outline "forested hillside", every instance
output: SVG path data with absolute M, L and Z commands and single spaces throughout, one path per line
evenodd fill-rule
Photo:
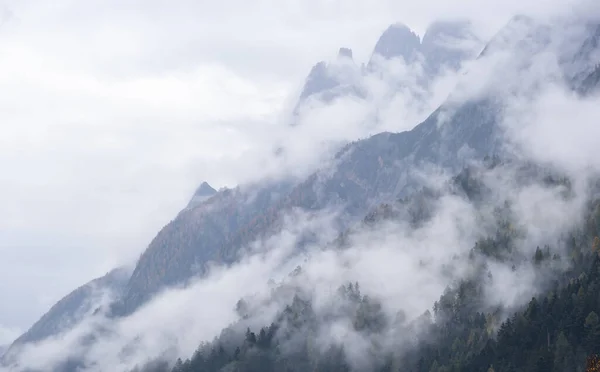
M 140 369 L 146 371 L 196 372 L 223 371 L 421 371 L 584 371 L 587 359 L 600 351 L 600 199 L 595 196 L 587 201 L 585 222 L 562 238 L 563 247 L 555 246 L 536 247 L 530 257 L 525 257 L 515 247 L 524 232 L 511 221 L 511 206 L 498 201 L 504 207 L 497 210 L 494 233 L 478 241 L 468 254 L 469 265 L 474 269 L 468 278 L 450 284 L 431 310 L 408 322 L 401 309 L 393 318 L 386 316 L 378 300 L 361 291 L 359 283 L 349 283 L 333 293 L 325 317 L 322 310 L 316 310 L 310 293 L 297 287 L 283 285 L 273 293 L 294 291 L 292 298 L 269 326 L 244 329 L 244 320 L 251 316 L 243 299 L 237 304 L 241 322 L 227 329 L 213 342 L 201 344 L 195 354 L 187 360 L 178 360 L 172 370 L 167 367 L 170 363 L 158 364 Z M 486 299 L 494 278 L 488 266 L 496 262 L 512 265 L 512 271 L 517 272 L 523 266 L 532 265 L 542 290 L 524 306 L 516 308 L 502 305 L 490 306 Z M 393 205 L 383 205 L 365 218 L 362 226 L 374 226 L 385 221 L 406 219 L 408 210 L 414 226 L 428 221 L 440 192 L 424 190 Z M 467 168 L 449 182 L 443 189 L 482 205 L 489 202 L 489 191 L 481 177 L 481 173 L 505 166 L 495 158 L 487 160 L 485 168 Z M 548 187 L 563 187 L 563 198 L 570 198 L 571 183 L 568 178 L 530 164 L 513 165 L 522 182 L 541 182 Z M 354 340 L 323 341 L 322 334 L 323 325 L 346 321 Z M 298 268 L 290 277 L 302 277 L 302 269 Z M 597 185 L 593 184 L 591 195 L 596 195 Z

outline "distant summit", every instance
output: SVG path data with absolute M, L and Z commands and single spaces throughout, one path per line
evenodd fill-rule
M 314 65 L 310 71 L 306 79 L 298 100 L 293 112 L 294 116 L 298 115 L 302 105 L 308 101 L 316 100 L 328 103 L 337 97 L 352 94 L 362 96 L 358 87 L 362 78 L 360 68 L 353 60 L 353 53 L 351 48 L 343 47 L 338 50 L 337 58 L 331 62 L 321 61 Z M 294 121 L 292 125 L 297 124 Z
M 321 61 L 314 65 L 306 78 L 297 103 L 293 111 L 292 125 L 296 125 L 302 109 L 306 105 L 310 106 L 316 102 L 328 104 L 338 98 L 351 96 L 363 99 L 369 95 L 365 78 L 374 75 L 385 76 L 390 67 L 388 62 L 400 59 L 405 63 L 416 76 L 410 76 L 410 80 L 418 81 L 417 92 L 426 91 L 430 83 L 444 71 L 457 71 L 465 60 L 474 59 L 484 45 L 472 32 L 470 22 L 458 20 L 456 21 L 439 21 L 432 23 L 426 31 L 423 39 L 403 23 L 392 24 L 381 34 L 366 65 L 354 62 L 352 49 L 343 46 L 338 50 L 337 57 L 329 62 Z M 393 89 L 403 89 L 402 79 Z M 391 86 L 395 83 L 387 81 Z
M 206 182 L 202 182 L 200 186 L 196 190 L 189 203 L 188 204 L 187 208 L 192 208 L 200 204 L 208 199 L 218 192 Z
M 421 52 L 424 56 L 429 74 L 438 74 L 442 69 L 447 68 L 458 71 L 463 61 L 475 58 L 482 48 L 482 42 L 472 31 L 472 24 L 468 21 L 459 20 L 457 21 L 438 21 L 431 24 L 427 29 L 423 37 L 421 44 Z
M 338 59 L 342 59 L 346 58 L 352 60 L 353 58 L 353 53 L 351 49 L 343 47 L 339 49 L 338 54 Z
M 202 183 L 197 189 L 194 194 L 194 196 L 210 196 L 214 195 L 217 191 L 213 188 L 206 182 L 202 182 Z
M 353 57 L 353 53 L 351 48 L 343 47 L 338 50 L 337 59 L 331 63 L 321 61 L 314 65 L 306 79 L 302 92 L 300 96 L 300 100 L 304 100 L 310 96 L 324 92 L 335 88 L 348 82 L 347 80 L 351 81 L 353 74 L 358 72 L 358 67 L 354 64 Z
M 373 52 L 373 56 L 378 56 L 388 59 L 402 57 L 407 64 L 412 63 L 416 57 L 421 45 L 419 36 L 407 26 L 401 23 L 395 23 L 397 24 L 390 25 L 382 34 L 376 44 Z M 372 57 L 368 67 L 373 65 L 373 57 Z
M 328 67 L 326 62 L 322 61 L 316 64 L 311 70 L 306 80 L 304 87 L 300 96 L 300 100 L 304 100 L 310 96 L 333 88 L 339 85 L 339 82 L 332 76 L 328 72 Z
M 383 33 L 377 43 L 367 66 L 368 70 L 374 70 L 378 60 L 389 60 L 401 57 L 408 66 L 421 61 L 427 79 L 433 78 L 445 68 L 455 70 L 459 69 L 463 61 L 474 58 L 480 51 L 483 45 L 482 41 L 478 39 L 472 31 L 472 25 L 469 21 L 459 20 L 443 20 L 434 22 L 428 27 L 422 39 L 406 25 L 399 23 L 389 26 Z

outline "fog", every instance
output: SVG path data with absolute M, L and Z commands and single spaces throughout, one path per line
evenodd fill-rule
M 269 301 L 273 282 L 299 286 L 313 298 L 318 312 L 327 312 L 331 292 L 348 281 L 359 281 L 362 292 L 379 300 L 391 320 L 400 309 L 412 321 L 432 307 L 448 285 L 474 274 L 467 258 L 476 241 L 487 236 L 494 217 L 494 207 L 510 201 L 515 224 L 526 231 L 515 252 L 531 258 L 537 246 L 549 245 L 560 253 L 564 234 L 577 227 L 583 216 L 589 178 L 599 172 L 594 141 L 600 109 L 594 97 L 582 99 L 561 83 L 556 53 L 568 41 L 576 40 L 576 34 L 552 32 L 550 44 L 535 40 L 517 54 L 501 46 L 456 73 L 442 74 L 430 87 L 421 101 L 422 92 L 412 79 L 416 72 L 399 61 L 390 61 L 381 79 L 367 77 L 362 83 L 368 93 L 365 100 L 345 96 L 331 103 L 316 102 L 302 113 L 300 126 L 286 125 L 299 83 L 315 61 L 331 58 L 344 39 L 337 34 L 321 44 L 317 30 L 330 30 L 331 5 L 280 5 L 272 11 L 292 14 L 291 9 L 319 9 L 308 29 L 287 28 L 289 40 L 270 40 L 288 47 L 291 40 L 304 40 L 296 48 L 313 43 L 319 46 L 295 66 L 268 74 L 252 63 L 252 58 L 279 65 L 294 59 L 256 54 L 241 68 L 239 62 L 187 61 L 179 53 L 135 73 L 132 55 L 143 61 L 159 54 L 145 43 L 153 32 L 140 16 L 141 27 L 107 49 L 128 62 L 114 67 L 109 59 L 88 51 L 70 66 L 45 56 L 52 52 L 64 59 L 71 55 L 73 44 L 52 45 L 63 38 L 78 46 L 88 40 L 85 32 L 69 39 L 57 25 L 47 49 L 34 48 L 43 38 L 29 44 L 35 32 L 26 26 L 57 12 L 86 31 L 85 18 L 68 15 L 77 8 L 67 2 L 52 10 L 32 1 L 24 5 L 8 4 L 6 28 L 2 81 L 14 89 L 0 98 L 3 107 L 10 108 L 1 140 L 0 162 L 6 170 L 1 191 L 7 207 L 0 220 L 4 261 L 0 288 L 12 302 L 0 315 L 0 343 L 9 341 L 67 291 L 122 262 L 133 261 L 160 226 L 175 215 L 202 179 L 216 186 L 231 186 L 272 178 L 292 177 L 299 180 L 316 170 L 336 166 L 329 161 L 340 144 L 380 132 L 408 130 L 424 119 L 451 94 L 452 105 L 491 95 L 502 97 L 502 127 L 510 154 L 551 167 L 570 176 L 573 196 L 565 199 L 563 188 L 521 183 L 510 165 L 482 172 L 482 179 L 491 192 L 484 208 L 444 189 L 450 174 L 419 169 L 428 184 L 442 191 L 431 219 L 416 229 L 401 220 L 388 221 L 373 228 L 359 227 L 350 235 L 349 246 L 340 251 L 330 244 L 339 235 L 334 222 L 338 209 L 314 213 L 299 211 L 287 216 L 281 233 L 248 247 L 250 252 L 237 264 L 213 267 L 207 275 L 185 288 L 171 289 L 159 294 L 131 316 L 116 320 L 105 317 L 110 292 L 97 304 L 104 311 L 88 316 L 73 330 L 19 351 L 20 367 L 47 368 L 69 356 L 84 355 L 90 371 L 126 370 L 161 355 L 189 357 L 202 341 L 209 341 L 238 319 L 234 305 L 247 295 L 270 304 L 252 322 L 260 326 L 269 324 L 284 303 Z M 486 264 L 493 278 L 486 286 L 486 306 L 521 306 L 546 284 L 546 275 L 527 263 L 514 271 L 508 264 L 490 259 Z M 415 28 L 422 30 L 446 5 L 429 2 L 411 10 L 383 2 L 373 5 L 380 17 L 356 26 L 358 48 L 357 63 L 365 62 L 378 34 L 390 23 L 388 9 L 414 15 Z M 566 4 L 539 0 L 526 5 L 502 1 L 479 18 L 501 27 L 512 14 L 527 11 L 561 31 L 552 15 Z M 364 340 L 343 322 L 322 325 L 322 343 L 342 342 L 362 356 Z M 267 35 L 250 34 L 233 40 L 219 40 L 221 48 L 208 49 L 217 56 L 251 40 L 268 40 Z M 338 17 L 344 31 L 361 6 L 344 5 Z M 319 238 L 301 253 L 294 248 L 308 230 Z M 476 6 L 467 0 L 455 6 L 466 17 Z M 230 27 L 244 27 L 239 15 L 229 14 Z M 81 339 L 93 330 L 100 336 L 88 346 Z M 107 30 L 94 36 L 105 42 L 116 39 Z M 540 48 L 533 60 L 523 58 L 530 47 Z M 383 341 L 391 348 L 399 344 L 394 335 Z M 109 19 L 114 9 L 107 6 L 99 13 Z M 300 277 L 287 277 L 300 264 Z M 398 92 L 391 88 L 400 82 L 406 87 Z M 276 147 L 284 148 L 283 155 L 273 156 Z M 493 30 L 480 31 L 481 36 L 493 36 Z M 574 13 L 590 4 L 582 1 Z M 214 14 L 228 13 L 218 6 Z M 216 38 L 201 40 L 216 45 Z M 580 11 L 588 18 L 597 13 Z M 23 307 L 35 309 L 23 315 Z

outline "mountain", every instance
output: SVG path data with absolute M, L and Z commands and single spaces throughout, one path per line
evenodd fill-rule
M 241 246 L 238 242 L 250 243 L 258 226 L 263 226 L 263 221 L 268 219 L 270 214 L 278 210 L 291 187 L 287 181 L 273 184 L 248 185 L 232 189 L 222 190 L 201 204 L 183 211 L 159 232 L 140 257 L 127 286 L 122 302 L 114 306 L 116 314 L 129 314 L 160 290 L 166 287 L 185 283 L 194 276 L 203 274 L 211 262 L 230 263 L 238 260 Z
M 334 166 L 322 169 L 296 185 L 286 185 L 273 191 L 273 186 L 261 187 L 251 192 L 257 195 L 250 197 L 243 188 L 218 194 L 203 205 L 181 214 L 160 232 L 140 259 L 128 286 L 125 302 L 129 310 L 133 310 L 138 302 L 166 286 L 184 282 L 194 273 L 201 274 L 203 265 L 211 261 L 233 262 L 242 248 L 253 241 L 269 235 L 281 228 L 281 217 L 295 208 L 316 211 L 335 205 L 343 208 L 340 229 L 346 227 L 364 216 L 370 208 L 384 201 L 407 195 L 420 188 L 420 178 L 413 171 L 426 164 L 433 164 L 456 172 L 471 158 L 480 158 L 503 151 L 501 132 L 498 122 L 502 113 L 500 96 L 486 96 L 457 105 L 450 103 L 441 106 L 427 119 L 410 131 L 398 133 L 381 133 L 366 139 L 349 144 L 336 155 Z M 520 38 L 514 42 L 514 48 L 520 47 L 521 43 Z M 248 198 L 252 202 L 240 202 Z M 448 111 L 453 114 L 447 119 Z
M 572 367 L 584 366 L 586 356 L 598 350 L 598 344 L 588 345 L 586 340 L 598 340 L 598 327 L 584 326 L 583 317 L 597 309 L 600 256 L 591 246 L 600 232 L 600 200 L 594 198 L 589 204 L 583 231 L 574 232 L 578 236 L 569 247 L 575 264 L 564 274 L 556 274 L 557 263 L 561 258 L 552 254 L 557 247 L 537 248 L 531 257 L 518 257 L 517 251 L 511 251 L 512 241 L 520 239 L 507 214 L 497 214 L 494 234 L 478 241 L 468 253 L 469 264 L 474 268 L 472 276 L 458 283 L 449 284 L 447 290 L 434 305 L 434 315 L 427 312 L 410 323 L 401 312 L 395 319 L 386 316 L 378 299 L 361 291 L 359 283 L 347 283 L 332 294 L 332 300 L 327 304 L 316 305 L 309 289 L 301 285 L 304 273 L 300 267 L 272 291 L 270 301 L 287 303 L 271 324 L 258 328 L 249 326 L 246 320 L 252 313 L 251 301 L 242 300 L 240 321 L 224 330 L 219 337 L 209 343 L 200 345 L 195 353 L 186 361 L 178 360 L 173 367 L 172 372 L 213 371 L 349 371 L 354 370 L 377 371 L 484 371 L 492 365 L 499 371 L 523 370 L 544 371 L 580 370 Z M 521 265 L 532 264 L 541 277 L 551 274 L 557 277 L 555 289 L 544 301 L 533 299 L 528 306 L 502 325 L 497 341 L 490 331 L 499 313 L 498 307 L 482 314 L 477 305 L 483 303 L 484 286 L 494 280 L 481 257 L 510 261 L 514 258 Z M 491 193 L 486 195 L 485 172 L 506 167 L 519 170 L 517 181 L 525 183 L 543 183 L 550 187 L 561 187 L 568 183 L 563 177 L 533 164 L 520 163 L 510 164 L 491 159 L 483 168 L 465 168 L 451 180 L 447 187 L 474 203 L 503 205 L 503 200 L 495 200 Z M 346 351 L 352 348 L 352 341 L 316 347 L 311 341 L 319 338 L 323 316 L 329 324 L 348 321 L 348 337 L 360 336 L 373 344 L 369 352 L 361 356 L 370 361 L 357 368 L 355 358 Z M 388 206 L 401 211 L 408 205 L 421 204 L 422 194 L 415 194 L 407 199 Z M 389 350 L 385 342 L 392 332 L 403 335 L 407 341 Z M 147 372 L 170 371 L 168 367 L 141 369 Z M 387 214 L 386 220 L 402 221 L 402 216 Z M 546 346 L 551 342 L 561 346 L 560 350 Z M 570 357 L 571 369 L 562 369 Z M 371 213 L 363 222 L 373 223 Z M 540 365 L 541 354 L 544 368 L 526 367 Z M 419 332 L 426 332 L 426 338 L 418 338 Z M 580 347 L 567 349 L 569 343 Z M 586 319 L 585 325 L 594 321 Z M 521 337 L 511 337 L 513 332 Z M 490 343 L 499 348 L 489 348 Z M 521 351 L 513 344 L 520 344 Z M 557 369 L 550 368 L 555 362 Z M 500 352 L 507 349 L 513 352 Z
M 190 200 L 186 208 L 193 208 L 201 204 L 217 193 L 217 191 L 213 188 L 206 182 L 202 182 L 200 186 L 196 190 L 194 194 Z
M 67 295 L 58 302 L 22 335 L 7 349 L 3 357 L 4 361 L 11 358 L 11 353 L 18 349 L 20 345 L 37 342 L 58 334 L 73 327 L 86 317 L 97 310 L 99 306 L 106 306 L 107 302 L 122 295 L 125 287 L 131 274 L 131 268 L 122 267 L 112 270 L 101 277 L 93 280 L 76 289 Z
M 380 37 L 376 44 L 370 60 L 367 65 L 367 71 L 374 71 L 378 59 L 388 60 L 396 58 L 401 58 L 406 65 L 416 62 L 419 58 L 419 53 L 421 46 L 421 42 L 419 36 L 415 33 L 407 26 L 401 23 L 396 23 L 387 28 Z
M 366 98 L 366 92 L 362 84 L 363 75 L 359 66 L 355 63 L 351 49 L 342 47 L 338 52 L 337 58 L 333 61 L 329 63 L 321 61 L 312 67 L 306 79 L 298 100 L 293 112 L 293 116 L 298 116 L 304 105 L 315 101 L 319 101 L 326 104 L 331 102 L 338 97 L 347 96 L 352 96 L 360 98 Z M 297 121 L 293 120 L 291 125 L 296 125 Z
M 486 105 L 475 107 L 466 106 L 457 112 L 451 124 L 470 128 L 458 129 L 450 136 L 437 128 L 438 113 L 411 131 L 399 134 L 383 133 L 347 146 L 337 154 L 336 166 L 318 171 L 299 184 L 258 185 L 246 190 L 242 187 L 216 195 L 206 202 L 181 214 L 160 232 L 141 257 L 130 281 L 121 311 L 132 311 L 149 296 L 165 286 L 183 283 L 194 274 L 201 274 L 210 261 L 230 263 L 236 260 L 241 249 L 253 241 L 279 231 L 282 216 L 295 208 L 315 211 L 334 205 L 343 205 L 345 210 L 339 227 L 343 228 L 361 218 L 368 209 L 382 201 L 411 192 L 419 183 L 410 173 L 411 166 L 422 161 L 429 161 L 442 165 L 460 166 L 464 151 L 456 153 L 464 144 L 475 149 L 477 155 L 484 155 L 494 151 L 492 134 L 486 121 L 492 120 Z M 322 61 L 312 68 L 299 102 L 317 94 L 332 93 L 336 89 L 358 89 L 352 84 L 341 85 L 340 81 L 351 82 L 356 72 L 350 49 L 341 48 L 335 63 L 328 65 Z M 436 41 L 451 30 L 468 28 L 464 23 L 437 23 L 429 30 L 428 43 L 430 50 L 437 50 Z M 398 35 L 405 35 L 406 28 L 393 25 L 381 36 L 374 53 L 385 52 L 387 57 L 394 54 L 388 47 Z M 466 115 L 479 115 L 474 118 L 482 129 L 470 130 L 471 123 L 463 120 Z M 332 79 L 330 72 L 335 69 L 347 79 Z M 456 64 L 457 58 L 448 62 Z
M 309 73 L 301 93 L 299 100 L 302 101 L 310 97 L 333 89 L 345 83 L 352 83 L 357 71 L 353 58 L 352 49 L 342 47 L 339 51 L 336 60 L 329 64 L 323 61 L 316 64 Z
M 590 249 L 589 238 L 594 235 L 587 235 L 586 239 L 570 248 L 577 257 L 572 268 L 566 273 L 557 277 L 554 288 L 548 294 L 533 297 L 524 308 L 509 315 L 507 320 L 495 325 L 499 315 L 497 311 L 479 312 L 477 305 L 481 299 L 483 283 L 494 280 L 484 274 L 480 280 L 467 280 L 446 291 L 435 304 L 433 313 L 427 312 L 413 322 L 406 322 L 400 314 L 396 320 L 385 319 L 380 302 L 360 290 L 359 283 L 350 283 L 339 288 L 334 295 L 336 305 L 340 308 L 328 317 L 331 322 L 341 319 L 350 319 L 351 331 L 374 344 L 365 358 L 368 362 L 356 369 L 356 357 L 348 352 L 348 344 L 333 344 L 320 348 L 312 346 L 311 340 L 318 338 L 319 312 L 308 294 L 298 292 L 270 325 L 259 328 L 247 328 L 245 332 L 240 332 L 233 327 L 209 344 L 202 344 L 190 359 L 183 361 L 179 358 L 172 369 L 166 366 L 141 370 L 148 372 L 171 371 L 175 372 L 216 371 L 317 371 L 321 372 L 362 370 L 383 372 L 400 371 L 459 371 L 464 372 L 495 371 L 592 371 L 598 368 L 599 328 L 597 299 L 600 292 L 600 257 L 597 250 Z M 389 351 L 379 343 L 377 337 L 385 340 L 386 333 L 391 327 L 405 337 L 414 335 L 414 339 Z M 534 256 L 526 259 L 539 270 L 550 268 L 559 260 L 549 250 L 543 251 L 538 248 Z M 423 341 L 417 338 L 418 332 L 426 332 L 428 337 Z M 298 346 L 291 349 L 290 342 Z M 586 233 L 598 234 L 598 230 Z
M 350 96 L 365 100 L 369 94 L 367 80 L 375 76 L 390 78 L 387 72 L 389 63 L 399 61 L 412 68 L 404 74 L 414 75 L 418 82 L 418 90 L 426 89 L 439 75 L 447 71 L 458 71 L 463 62 L 473 59 L 482 47 L 482 42 L 472 33 L 470 21 L 438 21 L 431 24 L 425 32 L 422 42 L 417 34 L 404 24 L 398 23 L 389 26 L 382 34 L 375 45 L 372 55 L 365 68 L 359 67 L 353 59 L 351 48 L 340 48 L 336 60 L 329 63 L 321 61 L 312 68 L 306 79 L 294 112 L 295 116 L 299 115 L 303 107 L 315 101 L 327 104 L 338 98 Z M 403 88 L 406 83 L 400 82 L 398 86 L 392 85 L 394 90 Z
M 183 283 L 194 273 L 201 274 L 203 265 L 213 261 L 229 263 L 235 261 L 243 248 L 257 239 L 271 235 L 281 228 L 283 215 L 296 208 L 315 212 L 334 205 L 342 209 L 339 228 L 343 229 L 362 218 L 372 207 L 386 201 L 408 195 L 421 187 L 421 181 L 417 170 L 429 164 L 456 172 L 471 159 L 504 152 L 501 122 L 504 96 L 511 87 L 507 86 L 484 96 L 479 96 L 458 104 L 448 101 L 412 130 L 399 133 L 381 133 L 345 146 L 337 155 L 333 166 L 319 170 L 298 184 L 281 186 L 274 190 L 272 186 L 260 186 L 249 192 L 242 188 L 218 194 L 206 204 L 181 214 L 161 231 L 140 259 L 129 284 L 125 298 L 126 308 L 132 311 L 145 299 L 165 286 Z M 538 53 L 537 40 L 517 38 L 510 41 L 504 40 L 505 50 L 519 51 L 519 59 L 532 58 Z M 524 28 L 533 27 L 524 19 L 517 18 L 508 24 L 509 32 L 516 25 Z M 500 71 L 506 62 L 494 67 Z M 523 55 L 523 50 L 531 51 L 530 55 Z M 545 74 L 534 78 L 544 80 Z
M 473 33 L 470 21 L 438 21 L 431 24 L 426 31 L 424 35 L 420 46 L 420 50 L 425 59 L 427 72 L 428 75 L 434 76 L 446 69 L 457 71 L 460 69 L 463 62 L 473 59 L 483 46 L 481 40 Z
M 422 39 L 407 26 L 400 23 L 392 25 L 382 34 L 375 47 L 366 69 L 372 71 L 377 69 L 376 65 L 384 61 L 401 58 L 408 65 L 422 62 L 426 76 L 429 80 L 444 69 L 458 70 L 463 62 L 473 58 L 480 50 L 483 45 L 473 32 L 471 22 L 463 20 L 437 21 L 429 25 Z
M 487 44 L 474 64 L 489 67 L 493 89 L 474 93 L 468 89 L 478 82 L 472 76 L 474 70 L 466 73 L 456 92 L 424 121 L 411 130 L 399 133 L 382 133 L 348 144 L 337 153 L 331 166 L 325 166 L 301 181 L 266 181 L 215 192 L 208 184 L 200 186 L 187 207 L 159 232 L 141 256 L 126 284 L 117 287 L 122 295 L 113 305 L 113 316 L 129 315 L 162 289 L 183 285 L 196 276 L 203 275 L 211 262 L 228 264 L 237 261 L 248 246 L 258 239 L 269 237 L 283 229 L 283 217 L 295 209 L 316 212 L 333 207 L 340 211 L 337 228 L 340 233 L 357 223 L 379 206 L 413 194 L 423 187 L 419 171 L 431 165 L 456 174 L 472 159 L 483 159 L 486 155 L 500 154 L 506 157 L 502 123 L 506 101 L 511 98 L 516 84 L 534 94 L 539 84 L 549 79 L 548 72 L 528 69 L 532 60 L 551 52 L 557 61 L 560 74 L 553 70 L 550 77 L 563 79 L 575 90 L 590 94 L 598 88 L 598 27 L 588 25 L 578 39 L 574 39 L 567 51 L 552 45 L 552 36 L 565 31 L 534 22 L 526 17 L 516 17 Z M 418 37 L 404 26 L 394 25 L 387 30 L 375 47 L 372 69 L 383 60 L 400 57 L 408 61 L 419 60 L 420 54 L 430 56 L 430 71 L 441 71 L 447 63 L 451 68 L 464 58 L 460 43 L 469 37 L 462 24 L 433 24 L 420 43 Z M 306 82 L 304 98 L 352 85 L 329 79 L 329 64 L 316 65 Z M 64 299 L 39 321 L 44 325 L 50 319 L 61 319 L 64 312 L 70 316 L 81 301 Z M 339 52 L 338 65 L 355 75 L 355 66 L 348 48 Z M 61 327 L 38 326 L 42 331 L 33 332 L 38 339 Z M 494 59 L 497 53 L 506 53 L 506 58 Z M 394 40 L 403 40 L 402 46 L 395 45 Z
M 320 209 L 332 204 L 348 202 L 346 220 L 340 222 L 341 229 L 356 220 L 371 207 L 398 194 L 403 187 L 402 172 L 396 174 L 395 158 L 404 156 L 393 152 L 380 158 L 377 152 L 395 144 L 389 143 L 390 134 L 383 134 L 370 140 L 352 145 L 338 155 L 339 159 L 350 156 L 347 161 L 341 161 L 333 179 L 326 181 L 326 170 L 316 173 L 303 182 L 295 184 L 286 181 L 242 186 L 232 190 L 228 189 L 217 191 L 205 182 L 198 187 L 185 209 L 157 234 L 139 260 L 123 291 L 123 297 L 112 306 L 115 315 L 129 314 L 163 288 L 186 283 L 190 278 L 203 273 L 210 262 L 230 263 L 237 260 L 241 249 L 255 239 L 277 231 L 283 215 L 294 208 Z M 340 48 L 336 60 L 330 63 L 320 62 L 311 70 L 299 99 L 298 107 L 307 100 L 317 97 L 326 103 L 338 96 L 350 94 L 364 98 L 365 92 L 361 84 L 365 74 L 353 59 L 352 49 Z M 70 323 L 65 320 L 73 316 L 78 305 L 81 313 L 88 311 L 83 305 L 89 283 L 69 295 L 52 308 L 19 342 L 40 340 L 64 328 L 56 325 L 77 323 L 77 316 Z M 401 49 L 397 44 L 412 43 L 415 48 L 420 48 L 419 38 L 406 27 L 398 24 L 391 26 L 384 32 L 375 46 L 373 54 L 395 59 Z M 431 51 L 440 49 L 437 42 L 447 36 L 460 35 L 451 28 L 468 26 L 453 23 L 432 24 L 426 35 L 424 48 Z M 450 66 L 458 66 L 467 55 L 456 56 L 447 53 L 448 61 L 443 61 L 444 56 L 436 57 L 434 65 L 447 62 Z M 357 159 L 353 152 L 363 148 L 372 155 L 363 159 Z M 373 162 L 381 165 L 381 169 L 371 173 L 369 168 Z

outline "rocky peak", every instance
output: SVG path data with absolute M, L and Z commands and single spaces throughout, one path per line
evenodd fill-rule
M 196 190 L 194 195 L 197 196 L 210 196 L 214 195 L 217 191 L 206 182 L 202 182 L 202 183 Z
M 481 40 L 476 37 L 472 30 L 472 26 L 469 21 L 461 20 L 454 21 L 437 21 L 431 24 L 427 29 L 424 35 L 421 46 L 421 52 L 424 56 L 430 73 L 435 74 L 445 67 L 450 68 L 454 70 L 458 69 L 464 60 L 472 58 L 481 51 L 483 44 Z
M 413 61 L 420 47 L 420 37 L 407 26 L 401 23 L 396 23 L 388 27 L 383 33 L 376 44 L 374 49 L 373 56 L 377 55 L 386 59 L 401 57 L 408 63 Z
M 351 49 L 349 48 L 343 47 L 339 49 L 337 58 L 340 59 L 348 59 L 352 60 L 353 58 L 353 53 Z
M 200 186 L 196 190 L 189 203 L 188 204 L 187 208 L 192 208 L 200 204 L 208 199 L 218 192 L 206 182 L 202 182 Z
M 338 82 L 329 75 L 326 62 L 322 61 L 313 66 L 307 78 L 301 94 L 300 96 L 300 100 L 303 100 L 310 96 L 332 88 L 338 85 Z

